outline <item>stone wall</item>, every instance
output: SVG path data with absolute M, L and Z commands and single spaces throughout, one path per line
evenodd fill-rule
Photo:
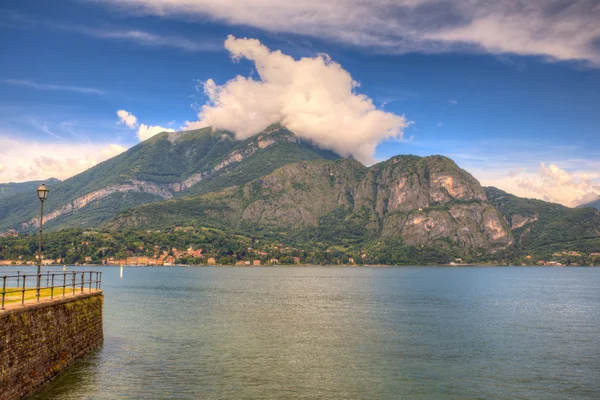
M 41 386 L 89 352 L 100 347 L 103 341 L 103 324 L 102 320 L 103 292 L 93 292 L 46 302 L 36 303 L 0 311 L 0 400 L 20 399 L 39 390 Z

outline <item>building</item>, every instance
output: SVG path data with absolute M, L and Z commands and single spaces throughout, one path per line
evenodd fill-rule
M 549 261 L 544 263 L 545 266 L 562 266 L 564 265 L 559 262 L 555 261 Z
M 174 265 L 175 261 L 175 258 L 172 256 L 167 256 L 164 260 L 163 265 L 167 266 L 171 266 Z
M 202 253 L 202 249 L 197 249 L 199 250 L 195 250 L 192 254 L 192 257 L 197 258 L 202 258 L 205 256 Z
M 187 255 L 191 257 L 198 258 L 203 258 L 202 249 L 199 249 L 195 250 L 190 246 L 187 250 Z
M 294 256 L 296 257 L 293 257 L 294 264 L 300 264 L 300 257 Z
M 137 258 L 137 265 L 148 265 L 148 260 L 149 258 L 145 256 L 142 256 Z
M 138 265 L 138 257 L 134 257 L 136 256 L 132 257 L 127 257 L 126 260 L 126 264 L 129 265 L 133 266 Z
M 207 263 L 210 265 L 216 265 L 216 261 L 214 257 L 210 257 L 209 259 L 208 257 Z
M 261 261 L 258 259 L 257 259 L 253 261 L 253 265 L 255 266 L 259 266 L 261 265 Z

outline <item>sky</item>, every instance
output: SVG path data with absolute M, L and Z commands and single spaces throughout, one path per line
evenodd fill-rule
M 55 178 L 66 179 L 162 131 L 191 129 L 208 125 L 233 131 L 239 139 L 251 136 L 273 122 L 281 122 L 299 136 L 369 165 L 399 154 L 446 155 L 485 184 L 522 196 L 575 206 L 600 197 L 600 3 L 595 0 L 518 0 L 457 2 L 450 0 L 332 0 L 328 1 L 204 0 L 3 0 L 0 9 L 0 183 Z

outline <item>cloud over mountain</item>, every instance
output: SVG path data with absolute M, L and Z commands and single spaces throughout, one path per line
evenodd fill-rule
M 154 126 L 143 124 L 138 125 L 138 120 L 136 116 L 129 112 L 125 110 L 118 110 L 117 115 L 119 118 L 118 124 L 124 124 L 132 129 L 138 128 L 137 134 L 139 141 L 144 141 L 159 133 L 164 132 L 174 132 L 174 129 L 168 128 L 163 127 L 158 125 Z
M 279 51 L 272 51 L 255 39 L 239 39 L 229 35 L 224 45 L 234 59 L 244 58 L 254 62 L 260 80 L 238 76 L 222 85 L 217 85 L 211 78 L 204 82 L 203 88 L 210 101 L 200 109 L 198 122 L 187 124 L 187 128 L 210 126 L 235 132 L 237 139 L 244 139 L 258 133 L 272 123 L 280 122 L 300 137 L 345 156 L 350 155 L 366 163 L 372 163 L 377 143 L 388 138 L 401 138 L 403 130 L 409 123 L 404 117 L 377 109 L 370 98 L 355 91 L 359 85 L 341 65 L 332 61 L 327 55 L 321 54 L 315 57 L 297 60 Z
M 137 127 L 137 117 L 125 110 L 119 110 L 117 111 L 117 115 L 119 118 L 119 124 L 124 124 L 129 127 L 133 129 Z
M 525 190 L 529 194 L 547 201 L 561 203 L 570 206 L 575 206 L 593 201 L 600 196 L 600 183 L 594 180 L 587 174 L 571 173 L 561 168 L 554 164 L 547 165 L 544 163 L 540 163 L 538 174 L 525 174 L 524 171 L 512 173 L 512 176 L 517 186 Z

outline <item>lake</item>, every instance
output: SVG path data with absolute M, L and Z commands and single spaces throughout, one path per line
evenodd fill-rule
M 118 267 L 103 267 L 105 342 L 103 348 L 72 367 L 33 399 L 295 399 L 600 399 L 600 268 L 443 267 L 358 268 L 320 267 L 167 267 L 147 268 L 125 267 L 122 279 Z

